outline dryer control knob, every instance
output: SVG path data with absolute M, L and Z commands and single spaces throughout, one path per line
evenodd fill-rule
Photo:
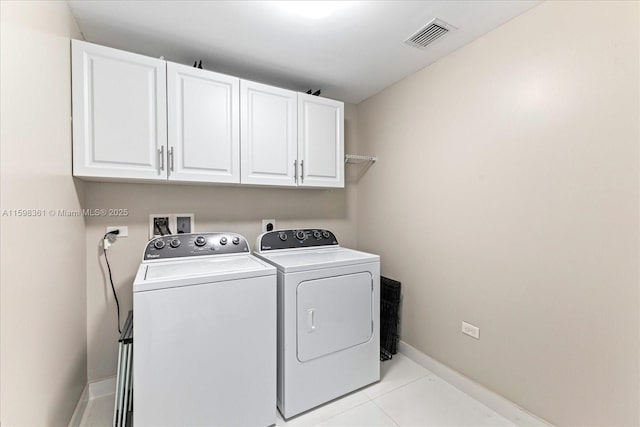
M 228 237 L 221 237 L 220 240 L 220 244 L 222 245 L 226 245 L 228 241 L 227 238 Z
M 296 232 L 295 235 L 297 239 L 302 240 L 304 239 L 305 235 L 304 231 L 300 230 Z
M 154 246 L 156 249 L 160 249 L 164 248 L 165 244 L 166 243 L 162 240 L 157 240 L 154 242 Z
M 282 241 L 286 241 L 288 237 L 286 233 L 284 232 L 280 232 L 279 235 L 280 240 Z
M 180 246 L 181 243 L 179 239 L 175 238 L 170 241 L 170 245 L 172 248 L 176 248 Z
M 325 230 L 326 231 L 322 231 L 322 236 L 325 238 L 329 238 L 330 236 L 329 232 Z
M 236 237 L 233 238 L 232 241 L 234 245 L 238 245 L 240 242 L 240 238 L 236 236 Z
M 206 243 L 206 238 L 203 236 L 197 236 L 194 241 L 195 245 L 200 247 L 205 245 Z
M 321 238 L 321 234 L 320 231 L 316 230 L 313 232 L 313 236 L 317 239 L 320 239 Z

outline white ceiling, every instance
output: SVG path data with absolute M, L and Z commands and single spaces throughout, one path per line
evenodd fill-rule
M 191 65 L 197 59 L 203 61 L 204 68 L 294 90 L 321 89 L 324 96 L 357 104 L 397 81 L 432 63 L 538 4 L 540 0 L 454 1 L 352 1 L 330 2 L 223 1 L 86 1 L 73 0 L 69 5 L 87 41 Z M 404 41 L 432 19 L 436 17 L 458 28 L 431 44 L 425 51 L 405 45 Z M 332 6 L 335 10 L 324 18 L 317 17 L 323 10 L 314 11 L 313 18 L 304 16 L 286 8 L 283 3 L 294 6 L 304 3 L 312 7 Z

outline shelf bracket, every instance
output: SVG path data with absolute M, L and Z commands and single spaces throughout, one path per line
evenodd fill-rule
M 356 175 L 352 177 L 354 182 L 360 181 L 360 179 L 366 172 L 371 166 L 371 165 L 377 161 L 377 156 L 368 156 L 349 154 L 345 154 L 345 165 L 350 164 L 359 165 L 363 165 L 359 169 Z
M 366 156 L 360 155 L 346 154 L 345 157 L 345 164 L 355 164 L 370 163 L 374 163 L 378 160 L 376 156 Z

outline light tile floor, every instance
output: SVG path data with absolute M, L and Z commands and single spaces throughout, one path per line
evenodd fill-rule
M 346 426 L 466 426 L 514 426 L 515 424 L 469 396 L 401 354 L 396 354 L 392 360 L 382 363 L 381 374 L 381 381 L 310 411 L 286 421 L 278 414 L 276 426 L 329 426 L 333 427 Z M 111 425 L 113 413 L 113 394 L 90 400 L 81 423 L 82 426 L 103 427 Z

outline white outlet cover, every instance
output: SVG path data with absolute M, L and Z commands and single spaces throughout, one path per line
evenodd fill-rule
M 470 336 L 476 339 L 480 339 L 480 328 L 466 322 L 462 321 L 461 331 L 465 334 Z

